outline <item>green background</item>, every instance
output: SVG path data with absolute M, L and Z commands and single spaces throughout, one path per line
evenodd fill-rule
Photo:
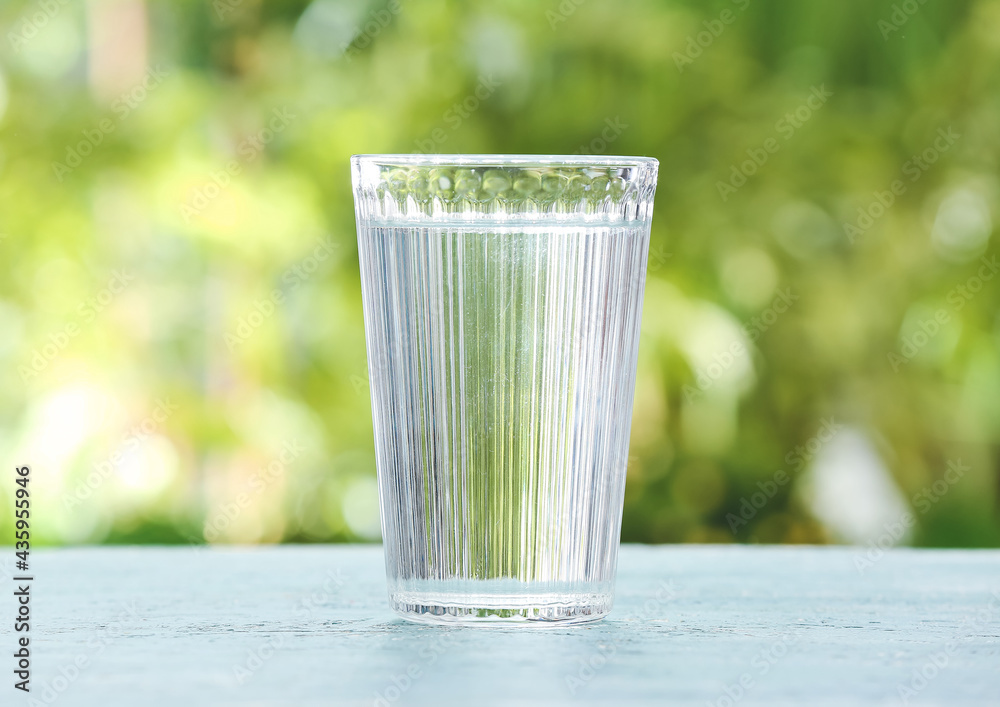
M 349 541 L 379 538 L 372 433 L 348 156 L 354 153 L 431 151 L 485 153 L 598 153 L 653 156 L 660 159 L 622 539 L 649 542 L 839 542 L 997 547 L 1000 432 L 1000 278 L 994 276 L 1000 134 L 1000 1 L 910 2 L 751 0 L 708 2 L 447 2 L 442 0 L 274 2 L 34 1 L 0 6 L 0 459 L 0 538 L 13 537 L 14 464 L 32 465 L 33 538 L 40 543 Z

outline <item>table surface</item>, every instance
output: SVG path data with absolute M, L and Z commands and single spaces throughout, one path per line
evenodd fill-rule
M 578 626 L 442 628 L 405 622 L 391 613 L 386 602 L 382 550 L 377 546 L 285 546 L 264 548 L 84 548 L 32 552 L 32 692 L 29 698 L 11 687 L 12 612 L 2 619 L 1 704 L 182 706 L 203 705 L 331 705 L 486 704 L 733 705 L 1000 704 L 1000 551 L 893 550 L 874 558 L 857 548 L 726 546 L 624 546 L 621 551 L 615 608 L 608 619 Z M 13 582 L 7 577 L 4 604 L 13 612 Z

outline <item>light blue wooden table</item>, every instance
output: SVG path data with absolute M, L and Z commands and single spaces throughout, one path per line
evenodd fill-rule
M 33 702 L 11 689 L 12 622 L 3 619 L 0 704 L 113 705 L 188 707 L 195 705 L 554 705 L 574 702 L 613 705 L 881 705 L 885 704 L 1000 705 L 1000 551 L 894 551 L 859 571 L 860 550 L 848 548 L 625 546 L 621 553 L 616 606 L 610 618 L 592 624 L 562 628 L 439 628 L 403 622 L 387 610 L 381 549 L 376 546 L 289 546 L 260 549 L 104 548 L 34 551 Z

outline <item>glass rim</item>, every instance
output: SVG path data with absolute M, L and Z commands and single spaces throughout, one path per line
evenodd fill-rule
M 470 167 L 531 167 L 636 168 L 644 166 L 658 166 L 658 160 L 652 157 L 640 156 L 596 155 L 509 154 L 451 154 L 390 153 L 386 154 L 356 154 L 351 157 L 352 162 L 359 165 L 363 163 L 372 164 L 395 165 L 403 167 L 447 167 L 451 166 Z

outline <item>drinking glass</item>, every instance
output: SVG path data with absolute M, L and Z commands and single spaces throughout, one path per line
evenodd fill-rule
M 621 521 L 650 225 L 658 162 L 645 157 L 462 155 L 356 155 L 352 167 L 382 529 L 390 604 L 403 618 L 433 622 L 579 622 L 601 618 L 612 606 Z

